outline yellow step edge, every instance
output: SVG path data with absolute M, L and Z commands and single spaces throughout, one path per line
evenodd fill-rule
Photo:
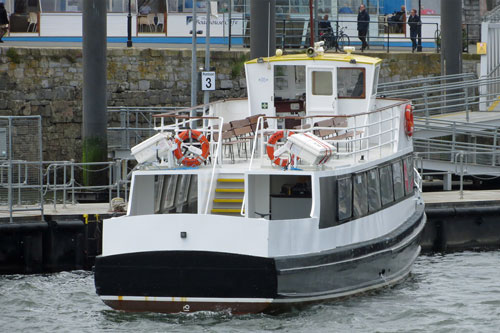
M 243 199 L 214 199 L 214 202 L 219 203 L 242 203 L 243 201 Z
M 239 179 L 238 177 L 238 179 L 234 178 L 222 178 L 218 179 L 218 182 L 244 182 L 244 179 L 243 178 Z
M 218 208 L 216 209 L 212 209 L 212 213 L 240 213 L 241 211 L 241 209 L 232 209 L 222 208 Z
M 216 189 L 216 192 L 227 192 L 240 193 L 244 193 L 244 189 Z

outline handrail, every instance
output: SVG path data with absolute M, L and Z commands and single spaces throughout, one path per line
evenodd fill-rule
M 211 179 L 208 194 L 209 192 L 209 196 L 207 198 L 207 202 L 205 210 L 205 214 L 208 214 L 208 212 L 210 201 L 210 197 L 212 194 L 213 183 L 215 176 L 215 169 L 218 162 L 219 153 L 221 149 L 222 143 L 222 133 L 223 121 L 223 117 L 210 117 L 211 119 L 218 118 L 219 120 L 219 125 L 218 132 L 219 130 L 218 141 L 218 145 L 217 147 L 215 159 L 213 164 L 212 171 Z

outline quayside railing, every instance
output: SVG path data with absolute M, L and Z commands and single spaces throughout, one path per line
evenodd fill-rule
M 118 149 L 127 150 L 155 134 L 154 125 L 154 115 L 171 113 L 183 109 L 180 107 L 142 107 L 136 106 L 132 107 L 118 106 L 112 106 L 107 108 L 108 116 L 108 149 Z
M 36 162 L 16 160 L 11 160 L 0 164 L 0 211 L 9 213 L 11 223 L 13 219 L 13 214 L 17 212 L 40 211 L 40 216 L 44 215 L 44 207 L 50 202 L 55 211 L 60 204 L 64 209 L 68 203 L 76 205 L 76 191 L 103 192 L 108 194 L 110 211 L 112 197 L 123 197 L 124 202 L 127 202 L 131 173 L 127 166 L 127 160 L 117 160 L 109 162 L 80 163 L 72 161 L 45 161 L 40 164 Z M 100 172 L 106 176 L 107 183 L 100 185 L 84 185 L 82 177 L 83 172 L 93 173 Z M 42 181 L 38 183 L 31 181 L 34 169 L 42 175 Z
M 467 167 L 466 159 L 472 160 L 474 155 L 478 154 L 477 152 L 457 151 L 450 152 L 448 151 L 435 151 L 433 152 L 427 152 L 423 153 L 417 152 L 414 153 L 414 165 L 421 177 L 421 185 L 422 187 L 423 178 L 427 177 L 440 176 L 444 177 L 453 175 L 457 175 L 459 178 L 459 198 L 464 199 L 464 176 L 478 177 L 483 180 L 484 173 L 478 173 L 470 172 Z M 452 172 L 448 171 L 425 171 L 424 161 L 429 154 L 434 154 L 438 155 L 443 154 L 451 154 L 455 168 Z M 499 170 L 493 172 L 489 171 L 488 174 L 492 178 L 491 179 L 500 177 L 500 167 Z M 494 153 L 489 153 L 495 156 L 494 158 L 499 158 L 500 152 L 496 152 Z M 450 183 L 450 189 L 452 187 Z
M 468 76 L 463 75 L 455 78 L 436 77 L 435 80 L 429 80 L 420 86 L 408 87 L 402 82 L 396 83 L 405 88 L 387 90 L 383 89 L 378 91 L 378 97 L 404 98 L 411 99 L 415 116 L 426 117 L 454 112 L 462 111 L 466 111 L 466 119 L 468 122 L 471 111 L 483 111 L 490 110 L 499 97 L 498 93 L 492 92 L 487 88 L 495 85 L 500 84 L 500 78 L 486 78 L 472 79 Z M 397 87 L 391 84 L 385 87 Z

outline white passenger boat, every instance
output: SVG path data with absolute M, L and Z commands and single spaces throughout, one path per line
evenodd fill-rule
M 248 99 L 211 103 L 200 117 L 177 115 L 173 123 L 167 123 L 167 116 L 160 118 L 157 128 L 159 133 L 131 150 L 140 164 L 133 174 L 128 210 L 125 216 L 105 220 L 103 228 L 103 249 L 95 264 L 95 282 L 97 293 L 106 304 L 115 309 L 130 311 L 182 312 L 227 310 L 236 313 L 273 312 L 300 305 L 352 295 L 395 283 L 406 277 L 420 251 L 419 241 L 426 219 L 412 158 L 413 117 L 410 101 L 375 98 L 381 59 L 351 54 L 323 54 L 320 44 L 305 54 L 281 55 L 251 60 L 246 63 Z

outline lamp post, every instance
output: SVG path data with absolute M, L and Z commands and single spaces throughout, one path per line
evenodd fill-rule
M 192 32 L 192 55 L 191 88 L 191 105 L 192 107 L 197 105 L 197 87 L 198 89 L 197 83 L 198 73 L 196 52 L 197 46 L 197 12 L 196 8 L 198 0 L 193 0 Z M 196 110 L 191 110 L 191 116 L 196 116 Z
M 127 26 L 127 37 L 128 35 L 127 43 L 127 47 L 132 47 L 132 24 L 131 5 L 131 0 L 128 0 L 128 7 Z

